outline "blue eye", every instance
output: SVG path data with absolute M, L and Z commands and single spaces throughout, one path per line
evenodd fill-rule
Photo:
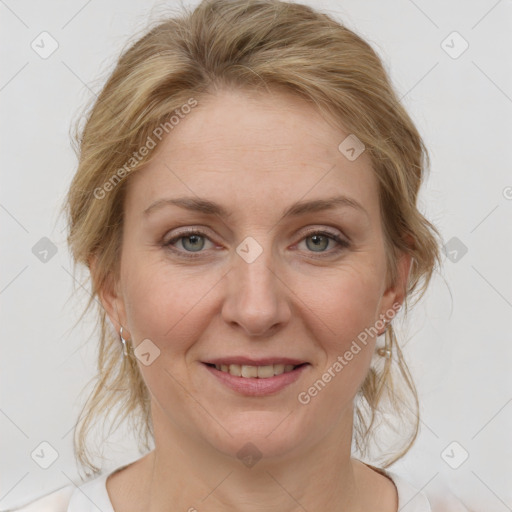
M 205 245 L 205 239 L 208 239 L 205 233 L 198 231 L 187 231 L 167 241 L 164 245 L 177 253 L 186 257 L 197 257 L 201 254 L 186 254 L 187 253 L 196 253 L 201 252 Z M 172 248 L 180 239 L 182 248 L 185 249 L 185 254 L 184 253 L 173 248 Z
M 190 249 L 194 252 L 201 250 L 205 245 L 204 241 L 204 237 L 198 234 L 191 234 L 184 237 L 179 237 L 182 241 L 182 246 L 188 251 Z M 191 242 L 188 249 L 186 242 Z M 203 240 L 200 239 L 203 238 Z
M 204 255 L 205 239 L 211 242 L 205 232 L 197 230 L 191 230 L 182 233 L 165 242 L 163 245 L 181 257 L 188 258 L 196 258 Z M 350 247 L 350 243 L 346 240 L 340 237 L 337 233 L 333 233 L 328 231 L 312 231 L 300 240 L 306 241 L 306 245 L 309 250 L 309 252 L 328 255 L 334 255 Z M 336 247 L 332 250 L 328 251 L 326 250 L 330 242 L 335 242 Z M 174 246 L 181 240 L 181 250 Z M 307 243 L 309 239 L 313 243 Z
M 328 248 L 329 242 L 333 241 L 338 244 L 338 248 L 333 250 L 336 252 L 341 248 L 339 246 L 346 248 L 350 245 L 348 242 L 340 238 L 337 234 L 328 232 L 321 231 L 317 231 L 307 235 L 303 240 L 306 240 L 306 245 L 309 249 L 313 248 L 312 252 L 318 252 L 322 253 L 327 251 L 322 250 L 322 248 Z M 312 240 L 312 244 L 308 244 L 308 240 Z M 321 250 L 316 250 L 318 248 Z

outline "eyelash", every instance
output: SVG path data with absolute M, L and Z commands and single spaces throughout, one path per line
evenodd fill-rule
M 167 248 L 179 256 L 188 259 L 193 259 L 201 257 L 204 255 L 204 251 L 199 251 L 195 253 L 188 251 L 183 252 L 176 249 L 171 245 L 183 238 L 186 238 L 190 236 L 197 235 L 210 239 L 205 232 L 198 230 L 192 229 L 183 232 L 164 243 L 163 246 Z M 348 241 L 342 238 L 336 233 L 325 230 L 317 230 L 306 233 L 300 241 L 312 236 L 317 235 L 325 236 L 330 239 L 338 243 L 338 247 L 330 251 L 317 253 L 320 254 L 326 254 L 331 256 L 349 248 L 352 245 Z M 312 256 L 315 258 L 322 258 L 325 256 Z

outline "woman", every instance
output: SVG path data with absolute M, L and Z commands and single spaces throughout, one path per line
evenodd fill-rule
M 71 485 L 43 499 L 61 501 L 51 510 L 120 512 L 177 510 L 200 511 L 431 511 L 434 501 L 387 468 L 404 455 L 416 440 L 419 419 L 416 391 L 393 331 L 392 320 L 414 297 L 421 298 L 439 261 L 438 232 L 415 206 L 428 156 L 419 133 L 398 101 L 379 58 L 367 43 L 338 22 L 306 6 L 276 0 L 203 1 L 193 12 L 158 24 L 124 53 L 98 98 L 79 137 L 80 161 L 67 198 L 70 227 L 68 240 L 75 260 L 90 269 L 94 293 L 88 305 L 99 304 L 100 345 L 98 381 L 77 429 L 76 450 L 81 465 L 98 473 L 88 454 L 86 435 L 98 416 L 116 408 L 135 422 L 155 447 L 138 461 L 93 478 L 77 489 Z M 403 434 L 393 451 L 374 454 L 373 445 L 388 419 Z M 353 457 L 353 451 L 378 463 L 372 465 Z M 466 510 L 446 497 L 450 510 Z

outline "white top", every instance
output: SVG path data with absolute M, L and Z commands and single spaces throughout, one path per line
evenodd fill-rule
M 12 512 L 99 512 L 115 512 L 107 491 L 106 482 L 109 475 L 127 466 L 127 464 L 110 472 L 98 476 L 84 483 L 78 487 L 72 484 L 65 486 L 30 503 L 21 508 L 13 509 Z M 437 496 L 428 495 L 413 486 L 397 473 L 379 468 L 379 472 L 383 473 L 392 479 L 397 489 L 398 495 L 398 511 L 403 512 L 468 512 L 466 508 L 448 492 Z

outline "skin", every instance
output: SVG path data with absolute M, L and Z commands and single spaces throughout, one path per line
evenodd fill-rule
M 397 511 L 397 491 L 392 481 L 351 457 L 353 400 L 368 371 L 376 339 L 371 337 L 361 351 L 305 406 L 296 399 L 327 371 L 364 329 L 371 326 L 396 303 L 402 303 L 411 261 L 407 255 L 398 260 L 399 280 L 388 287 L 377 183 L 367 153 L 350 162 L 337 148 L 347 134 L 320 116 L 308 103 L 286 92 L 258 93 L 224 89 L 200 100 L 198 106 L 174 128 L 157 150 L 156 158 L 145 168 L 131 176 L 125 203 L 125 221 L 119 281 L 99 295 L 112 323 L 135 347 L 148 338 L 161 352 L 149 366 L 137 362 L 144 380 L 150 391 L 156 450 L 108 478 L 107 489 L 116 512 L 180 510 L 236 511 L 303 510 Z M 222 385 L 200 362 L 225 355 L 293 357 L 311 363 L 297 381 L 270 397 L 246 397 Z M 217 202 L 232 213 L 226 219 L 167 205 L 146 217 L 142 212 L 156 200 L 183 196 L 201 197 Z M 281 220 L 283 210 L 297 201 L 332 197 L 341 193 L 359 202 L 367 213 L 347 206 Z M 187 227 L 201 228 L 206 238 L 177 240 L 172 246 L 182 254 L 201 254 L 197 259 L 182 258 L 164 244 Z M 254 238 L 264 251 L 249 264 L 235 250 L 248 235 Z M 249 441 L 264 455 L 252 468 L 242 464 L 236 454 Z M 315 246 L 311 232 L 327 229 L 350 241 L 349 248 L 324 240 Z

